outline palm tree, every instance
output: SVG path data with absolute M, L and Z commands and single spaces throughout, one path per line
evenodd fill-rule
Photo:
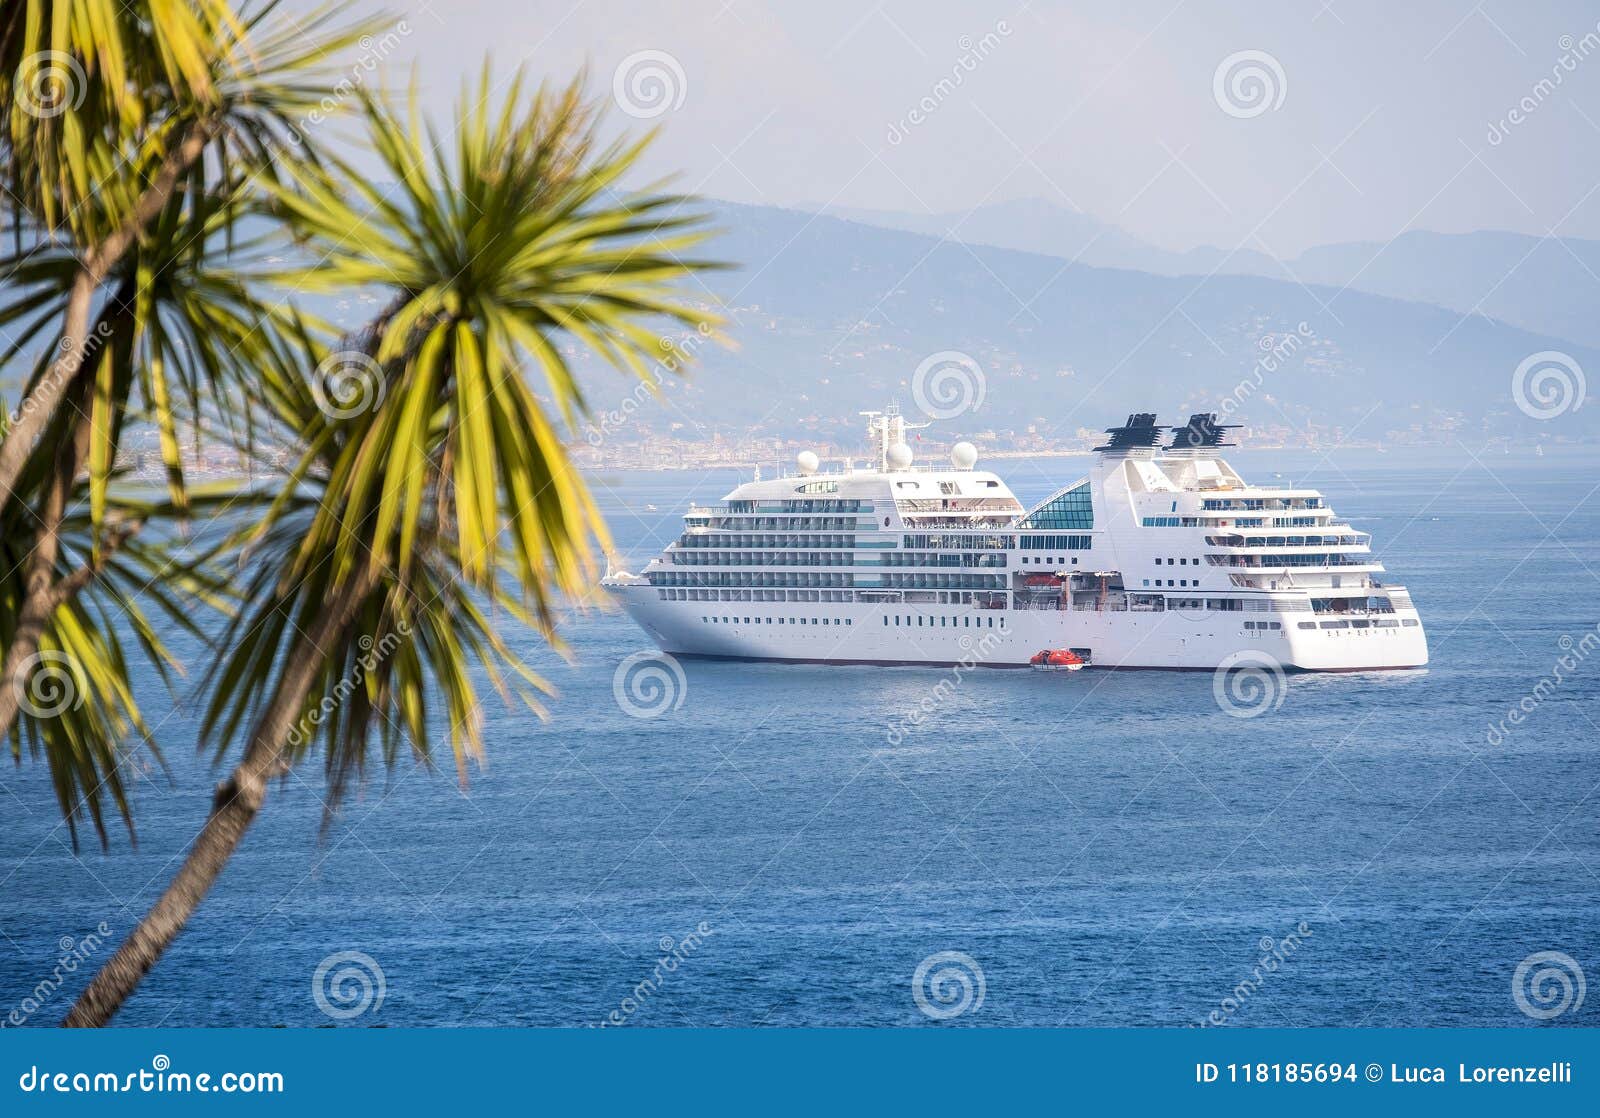
M 371 25 L 332 29 L 327 11 L 294 25 L 268 19 L 278 0 L 237 15 L 222 0 L 182 0 L 125 4 L 117 0 L 25 0 L 0 13 L 0 53 L 14 78 L 0 83 L 0 157 L 9 186 L 0 324 L 12 341 L 0 356 L 2 367 L 38 348 L 13 421 L 0 430 L 0 521 L 22 567 L 7 577 L 0 676 L 0 728 L 20 755 L 22 704 L 72 598 L 96 579 L 132 532 L 108 521 L 117 450 L 129 421 L 149 421 L 159 430 L 170 483 L 170 501 L 148 509 L 161 517 L 190 515 L 176 438 L 181 427 L 205 433 L 222 414 L 250 418 L 256 368 L 277 350 L 268 341 L 284 319 L 256 294 L 259 284 L 242 271 L 235 227 L 282 168 L 311 153 L 291 146 L 294 124 L 332 91 L 328 59 Z M 28 730 L 30 743 L 45 756 L 74 827 L 79 806 L 88 810 L 105 841 L 97 791 L 105 782 L 127 818 L 113 757 L 136 718 L 85 722 L 81 736 Z M 85 561 L 63 568 L 68 526 L 80 495 L 87 499 Z M 101 678 L 108 692 L 132 696 L 124 679 Z M 110 656 L 97 667 L 119 672 L 123 661 Z
M 585 397 L 557 342 L 574 339 L 628 375 L 650 383 L 665 331 L 714 329 L 715 317 L 682 297 L 680 282 L 711 264 L 685 256 L 706 234 L 679 196 L 620 187 L 646 141 L 603 143 L 580 84 L 526 96 L 520 75 L 505 91 L 501 110 L 487 68 L 477 88 L 465 93 L 449 134 L 430 127 L 413 106 L 404 114 L 364 97 L 372 148 L 394 190 L 371 186 L 371 174 L 336 160 L 290 168 L 275 196 L 279 213 L 310 241 L 321 262 L 289 278 L 305 288 L 382 287 L 384 312 L 339 348 L 298 333 L 306 368 L 338 369 L 344 406 L 328 407 L 329 388 L 314 377 L 268 375 L 268 394 L 279 423 L 295 432 L 303 451 L 268 516 L 236 541 L 249 563 L 245 609 L 226 632 L 205 721 L 206 737 L 222 748 L 248 725 L 243 756 L 218 789 L 208 821 L 166 891 L 83 993 L 65 1023 L 94 1026 L 107 1022 L 195 912 L 262 806 L 272 779 L 320 749 L 335 798 L 363 768 L 375 739 L 387 765 L 404 746 L 429 759 L 430 698 L 439 695 L 457 767 L 481 754 L 475 669 L 538 712 L 543 682 L 503 643 L 487 610 L 501 610 L 553 640 L 557 601 L 589 591 L 606 530 L 554 422 L 528 382 L 536 374 L 569 431 L 586 411 Z

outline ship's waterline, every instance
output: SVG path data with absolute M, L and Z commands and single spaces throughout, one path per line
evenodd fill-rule
M 1347 672 L 1420 668 L 1428 662 L 1426 634 L 1408 591 L 1384 580 L 1367 533 L 1344 523 L 1315 489 L 1250 485 L 1222 456 L 1227 429 L 1201 413 L 1179 428 L 1160 427 L 1150 413 L 1133 415 L 1096 450 L 1088 474 L 1027 510 L 999 476 L 978 468 L 972 446 L 957 444 L 949 468 L 914 468 L 905 419 L 892 408 L 867 414 L 877 462 L 872 468 L 823 473 L 814 455 L 802 454 L 795 476 L 742 483 L 714 506 L 690 508 L 681 535 L 639 573 L 608 571 L 604 583 L 661 649 L 678 656 L 837 664 L 1025 666 L 1043 649 L 1072 649 L 1093 667 L 1212 670 L 1237 664 L 1303 671 Z

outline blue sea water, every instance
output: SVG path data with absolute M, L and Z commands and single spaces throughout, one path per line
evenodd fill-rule
M 657 718 L 632 718 L 613 695 L 614 669 L 649 643 L 620 613 L 591 612 L 570 620 L 571 666 L 517 636 L 561 690 L 545 723 L 493 701 L 483 710 L 490 764 L 460 788 L 449 762 L 374 776 L 319 840 L 323 784 L 313 766 L 279 787 L 211 897 L 116 1021 L 124 1025 L 580 1025 L 620 1019 L 631 1025 L 1188 1025 L 1215 1017 L 1231 1025 L 1585 1025 L 1600 1017 L 1600 734 L 1600 654 L 1535 693 L 1566 648 L 1600 624 L 1600 514 L 1592 450 L 1454 449 L 1239 452 L 1242 470 L 1321 487 L 1411 590 L 1429 629 L 1433 664 L 1423 673 L 1291 677 L 1280 709 L 1246 720 L 1219 710 L 1209 673 L 981 671 L 942 691 L 928 722 L 897 741 L 887 730 L 951 675 L 947 670 L 687 663 L 678 706 Z M 0 769 L 0 1019 L 36 998 L 28 1024 L 54 1023 L 86 980 L 87 962 L 40 998 L 38 984 L 102 922 L 119 937 L 158 893 L 205 814 L 216 771 L 193 751 L 193 710 L 147 689 L 171 776 L 152 768 L 134 792 L 140 844 L 72 850 L 41 766 Z M 725 472 L 609 475 L 594 481 L 621 550 L 637 564 L 675 535 L 686 501 L 717 498 L 740 479 Z M 993 462 L 1029 501 L 1077 475 L 1081 460 Z M 345 966 L 366 969 L 372 992 L 359 1016 L 334 1016 L 359 984 L 329 982 Z M 1531 710 L 1495 744 L 1487 730 L 1527 696 Z

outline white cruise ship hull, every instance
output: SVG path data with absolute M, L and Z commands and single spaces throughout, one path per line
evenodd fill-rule
M 1252 664 L 1272 660 L 1288 671 L 1353 672 L 1421 668 L 1429 661 L 1425 635 L 1413 609 L 1385 619 L 1394 625 L 1322 629 L 1299 629 L 1295 614 L 1272 615 L 1285 627 L 1278 630 L 1246 630 L 1244 623 L 1258 616 L 1235 613 L 1160 613 L 981 609 L 959 605 L 678 601 L 662 599 L 647 585 L 614 585 L 610 588 L 630 615 L 662 650 L 678 657 L 836 664 L 1026 667 L 1034 654 L 1046 648 L 1071 648 L 1085 653 L 1092 668 L 1212 670 L 1245 657 Z
M 676 656 L 796 662 L 1022 667 L 1043 650 L 1070 649 L 1094 667 L 1189 670 L 1276 665 L 1288 671 L 1351 672 L 1420 668 L 1428 662 L 1425 633 L 1407 588 L 1388 581 L 1366 533 L 1340 518 L 1315 488 L 1249 484 L 1220 454 L 1227 430 L 1212 413 L 1196 413 L 1168 442 L 1153 413 L 1134 413 L 1095 452 L 1086 475 L 1027 510 L 996 474 L 974 468 L 977 451 L 968 443 L 954 446 L 949 468 L 914 469 L 903 416 L 893 409 L 868 414 L 878 443 L 878 467 L 822 474 L 815 454 L 801 454 L 798 475 L 742 483 L 714 506 L 690 506 L 682 533 L 636 575 L 609 565 L 604 583 L 661 649 Z

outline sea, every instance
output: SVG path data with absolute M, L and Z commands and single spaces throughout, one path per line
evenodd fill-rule
M 115 1020 L 119 1026 L 1412 1026 L 1584 1026 L 1600 1019 L 1600 793 L 1600 477 L 1593 449 L 1552 443 L 1542 456 L 1525 446 L 1239 451 L 1230 457 L 1251 480 L 1318 486 L 1411 592 L 1429 633 L 1431 664 L 1420 672 L 1291 677 L 1249 717 L 1220 699 L 1212 673 L 972 670 L 653 661 L 646 636 L 600 599 L 564 617 L 570 661 L 512 627 L 506 635 L 557 687 L 544 721 L 485 692 L 486 764 L 459 780 L 441 733 L 433 765 L 413 759 L 373 772 L 324 831 L 325 784 L 314 761 L 274 786 L 262 814 L 211 895 Z M 142 764 L 133 791 L 137 844 L 117 825 L 105 850 L 86 826 L 74 850 L 43 766 L 29 757 L 0 769 L 0 1025 L 52 1025 L 169 879 L 205 816 L 218 768 L 195 748 L 196 706 L 190 683 L 170 697 L 149 677 L 140 688 L 167 765 Z M 747 474 L 720 471 L 598 474 L 590 478 L 623 556 L 635 569 L 677 534 L 688 502 L 720 498 Z M 1028 503 L 1082 474 L 1082 458 L 991 461 Z

